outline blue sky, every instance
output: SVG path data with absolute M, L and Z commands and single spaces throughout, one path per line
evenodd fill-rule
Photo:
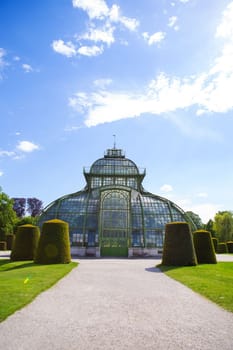
M 0 0 L 0 187 L 11 197 L 38 197 L 46 205 L 62 195 L 78 191 L 84 187 L 83 166 L 89 166 L 97 159 L 102 157 L 106 149 L 112 147 L 114 140 L 112 134 L 116 134 L 116 146 L 123 149 L 128 157 L 147 170 L 147 175 L 143 183 L 146 190 L 170 199 L 186 210 L 191 210 L 200 215 L 205 223 L 219 210 L 232 210 L 233 186 L 233 144 L 232 140 L 233 120 L 233 1 L 221 0 L 170 0 L 121 1 L 91 0 L 52 0 L 34 1 Z

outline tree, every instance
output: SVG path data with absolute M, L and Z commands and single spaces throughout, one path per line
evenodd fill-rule
M 203 224 L 201 219 L 198 214 L 195 213 L 191 211 L 187 211 L 186 213 L 191 219 L 195 225 L 196 227 L 196 229 L 199 229 L 203 228 Z
M 14 233 L 18 232 L 17 231 L 18 226 L 29 224 L 33 225 L 37 225 L 38 219 L 37 217 L 27 216 L 26 216 L 22 218 L 17 218 L 17 219 L 14 226 Z
M 8 195 L 3 192 L 2 191 L 0 187 L 0 241 L 5 240 L 6 234 L 14 232 L 13 231 L 14 224 L 16 220 L 16 214 L 13 208 L 13 201 Z
M 204 225 L 204 229 L 210 232 L 212 236 L 212 237 L 216 237 L 216 231 L 214 229 L 214 224 L 213 220 L 210 219 L 207 223 L 207 224 Z
M 21 218 L 25 216 L 26 208 L 26 198 L 13 198 L 14 203 L 13 208 L 15 210 L 17 217 Z
M 43 202 L 40 200 L 36 198 L 28 198 L 27 201 L 27 206 L 28 204 L 27 210 L 32 217 L 34 217 L 40 215 L 43 207 Z
M 229 211 L 220 211 L 215 215 L 214 219 L 214 223 L 213 227 L 216 232 L 217 236 L 219 239 L 219 241 L 225 242 L 233 239 L 233 212 Z

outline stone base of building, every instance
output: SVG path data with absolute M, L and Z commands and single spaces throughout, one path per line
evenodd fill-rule
M 130 247 L 129 249 L 128 247 L 128 258 L 132 258 L 139 257 L 143 258 L 148 257 L 154 257 L 161 256 L 162 252 L 162 248 L 149 248 L 133 247 L 135 248 Z M 71 254 L 72 256 L 83 257 L 92 257 L 101 258 L 100 249 L 100 247 L 85 247 L 71 246 Z
M 138 257 L 154 257 L 161 256 L 162 252 L 162 249 L 160 248 L 143 248 L 139 247 L 135 248 L 135 247 L 133 248 L 128 248 L 128 256 L 129 258 Z

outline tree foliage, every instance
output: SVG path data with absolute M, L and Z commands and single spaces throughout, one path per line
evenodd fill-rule
M 27 201 L 28 206 L 27 209 L 28 213 L 33 217 L 35 217 L 41 214 L 42 208 L 43 206 L 43 202 L 40 200 L 36 198 L 28 198 Z
M 195 213 L 191 211 L 187 211 L 186 213 L 191 219 L 195 225 L 196 227 L 196 229 L 202 229 L 204 225 L 203 224 L 201 219 L 198 214 Z
M 215 215 L 214 219 L 214 223 L 213 227 L 216 232 L 216 234 L 219 239 L 219 241 L 224 242 L 229 241 L 233 239 L 233 212 L 229 211 L 220 211 Z
M 13 198 L 14 203 L 13 208 L 15 210 L 17 217 L 21 218 L 25 216 L 26 210 L 26 198 Z
M 212 236 L 212 237 L 216 237 L 216 231 L 214 229 L 214 221 L 210 219 L 207 223 L 207 224 L 204 225 L 204 229 L 210 232 Z
M 14 232 L 13 231 L 14 224 L 16 220 L 16 214 L 13 208 L 13 200 L 9 198 L 9 197 L 6 193 L 2 192 L 1 187 L 0 190 L 0 240 L 5 240 L 6 233 L 7 234 Z
M 40 215 L 43 207 L 43 203 L 42 201 L 38 199 L 33 197 L 34 198 L 13 198 L 14 204 L 14 209 L 16 213 L 18 218 L 24 218 L 26 214 L 26 212 L 30 214 L 30 216 L 35 217 Z

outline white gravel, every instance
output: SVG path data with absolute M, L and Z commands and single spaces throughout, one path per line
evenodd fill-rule
M 16 313 L 0 324 L 0 348 L 6 350 L 96 350 L 100 349 L 109 350 L 169 350 L 195 349 L 206 350 L 233 350 L 233 313 L 229 313 L 177 282 L 167 277 L 154 267 L 159 262 L 155 259 L 80 259 L 80 265 L 53 287 L 40 295 L 29 305 Z

